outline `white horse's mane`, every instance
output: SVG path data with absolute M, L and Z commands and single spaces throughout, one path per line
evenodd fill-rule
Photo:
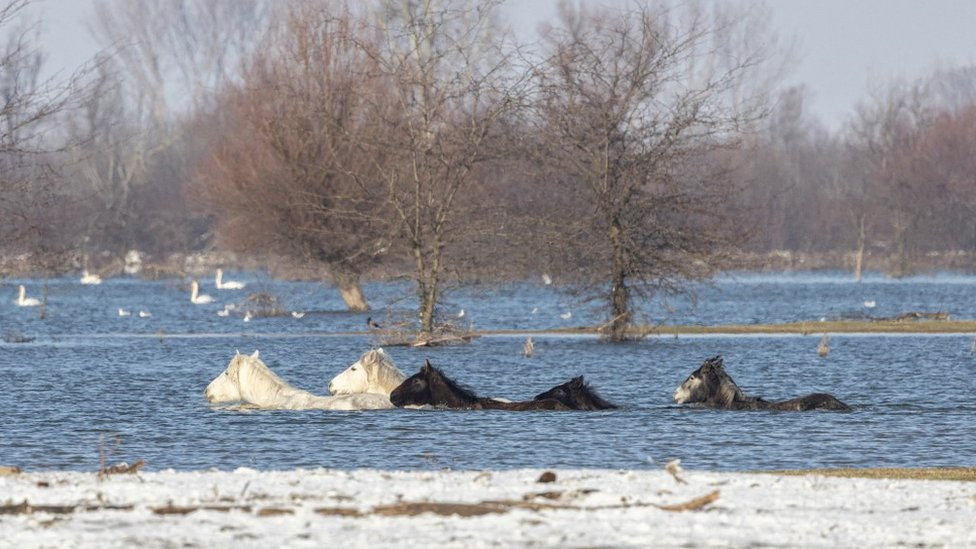
M 387 395 L 405 381 L 407 377 L 402 371 L 398 369 L 390 358 L 381 347 L 373 351 L 368 352 L 365 363 L 367 375 L 371 386 L 381 388 Z

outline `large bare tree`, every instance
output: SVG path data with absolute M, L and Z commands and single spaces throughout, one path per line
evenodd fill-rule
M 584 197 L 585 204 L 574 209 L 578 217 L 566 221 L 563 239 L 579 262 L 575 275 L 592 284 L 609 303 L 608 339 L 626 339 L 638 305 L 633 296 L 680 290 L 686 280 L 703 278 L 722 265 L 723 252 L 741 236 L 731 217 L 727 199 L 731 190 L 719 166 L 708 162 L 710 151 L 739 146 L 740 134 L 765 114 L 762 89 L 754 90 L 743 82 L 762 73 L 762 51 L 751 42 L 730 39 L 746 30 L 759 36 L 746 13 L 735 19 L 727 11 L 715 15 L 693 4 L 673 9 L 664 3 L 639 2 L 624 11 L 576 8 L 563 3 L 560 24 L 544 33 L 545 61 L 537 70 L 538 98 L 534 120 L 538 125 L 541 158 L 565 183 L 565 192 Z
M 367 150 L 364 144 L 376 140 L 385 129 L 379 125 L 375 109 L 384 105 L 386 92 L 375 77 L 375 63 L 361 46 L 362 23 L 335 1 L 308 0 L 292 2 L 244 73 L 242 86 L 221 97 L 221 116 L 225 121 L 209 155 L 197 172 L 197 188 L 216 218 L 222 244 L 246 252 L 274 253 L 327 266 L 350 311 L 369 308 L 359 284 L 361 274 L 387 254 L 393 229 L 381 172 L 383 151 Z

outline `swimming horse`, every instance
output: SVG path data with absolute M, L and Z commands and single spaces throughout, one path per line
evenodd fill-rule
M 850 407 L 833 396 L 825 393 L 818 393 L 779 402 L 771 402 L 758 397 L 746 396 L 725 371 L 722 356 L 717 356 L 708 359 L 675 390 L 673 398 L 677 404 L 696 403 L 711 408 L 738 410 L 768 410 L 805 411 L 818 409 L 840 411 L 851 411 Z
M 304 410 L 309 409 L 335 410 L 387 409 L 393 407 L 388 397 L 384 395 L 370 393 L 333 396 L 318 396 L 289 384 L 277 376 L 260 360 L 258 350 L 251 355 L 243 355 L 237 352 L 224 371 L 215 378 L 207 387 L 204 393 L 207 400 L 211 403 L 245 402 L 266 409 Z
M 387 396 L 408 377 L 397 367 L 383 348 L 366 351 L 358 361 L 333 378 L 328 385 L 329 392 L 334 395 L 340 395 L 360 393 L 375 393 Z
M 553 398 L 518 402 L 508 402 L 485 397 L 479 397 L 469 390 L 462 387 L 428 362 L 426 360 L 419 372 L 408 378 L 398 387 L 392 391 L 389 398 L 394 405 L 399 407 L 428 405 L 459 409 L 493 409 L 515 411 L 540 410 L 570 410 L 568 406 Z
M 578 376 L 565 383 L 554 387 L 534 397 L 534 400 L 555 399 L 574 410 L 594 410 L 615 409 L 619 407 L 599 396 L 584 380 L 584 376 Z

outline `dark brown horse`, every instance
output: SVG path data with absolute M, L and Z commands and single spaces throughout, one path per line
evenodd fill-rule
M 585 382 L 583 376 L 579 376 L 538 395 L 533 400 L 555 399 L 574 410 L 593 410 L 616 409 L 617 406 L 603 399 Z
M 408 378 L 390 394 L 390 401 L 396 406 L 401 407 L 411 405 L 427 405 L 463 409 L 494 409 L 515 411 L 538 410 L 569 410 L 570 408 L 557 399 L 547 399 L 518 402 L 506 402 L 478 396 L 455 382 L 431 365 L 429 361 L 426 361 L 418 373 Z
M 696 403 L 711 408 L 738 410 L 770 410 L 803 411 L 819 409 L 841 411 L 851 411 L 850 407 L 833 396 L 825 393 L 815 393 L 806 396 L 778 402 L 771 402 L 758 397 L 747 396 L 735 383 L 724 369 L 724 363 L 721 355 L 708 359 L 675 390 L 673 397 L 677 404 Z

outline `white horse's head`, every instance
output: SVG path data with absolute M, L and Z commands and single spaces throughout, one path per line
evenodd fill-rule
M 365 352 L 358 361 L 330 381 L 328 388 L 330 393 L 334 395 L 362 393 L 374 393 L 389 396 L 390 392 L 402 383 L 408 377 L 397 368 L 392 360 L 383 349 L 379 348 Z
M 269 369 L 259 358 L 259 354 L 257 350 L 251 355 L 242 355 L 237 351 L 225 370 L 214 379 L 207 387 L 204 393 L 207 400 L 212 403 L 234 402 L 243 401 L 262 406 L 268 406 L 273 405 L 273 398 L 284 390 L 295 390 L 291 386 L 282 380 Z

